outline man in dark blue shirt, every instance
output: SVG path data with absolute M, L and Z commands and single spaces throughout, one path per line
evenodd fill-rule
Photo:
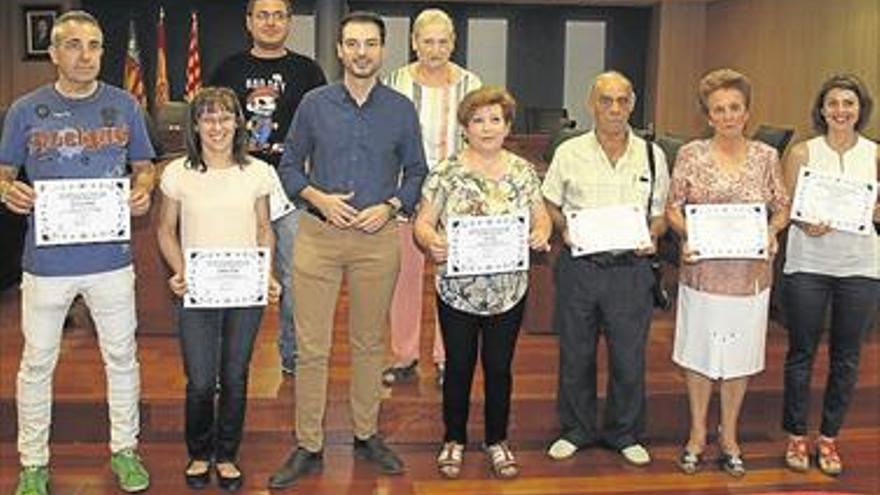
M 309 92 L 301 102 L 288 133 L 279 172 L 288 195 L 308 201 L 307 214 L 303 214 L 294 247 L 294 310 L 299 351 L 295 401 L 297 448 L 268 481 L 271 489 L 292 485 L 302 476 L 322 469 L 323 427 L 334 311 L 342 277 L 347 279 L 350 299 L 349 330 L 352 356 L 351 399 L 355 455 L 372 462 L 384 474 L 400 474 L 404 465 L 377 434 L 381 387 L 380 376 L 384 357 L 389 306 L 399 267 L 399 240 L 396 222 L 391 221 L 401 209 L 410 214 L 418 201 L 421 184 L 427 172 L 416 111 L 410 100 L 376 80 L 384 52 L 385 27 L 382 19 L 373 13 L 353 12 L 341 20 L 337 54 L 344 68 L 343 81 Z

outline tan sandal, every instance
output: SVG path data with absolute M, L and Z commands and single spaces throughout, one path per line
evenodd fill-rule
M 786 449 L 785 456 L 785 460 L 787 467 L 796 472 L 806 472 L 809 468 L 809 448 L 807 438 L 803 436 L 790 436 Z
M 505 441 L 504 441 L 484 447 L 491 470 L 496 477 L 504 479 L 508 479 L 515 478 L 519 473 L 519 467 L 509 447 Z
M 831 476 L 837 476 L 841 474 L 843 470 L 842 462 L 834 439 L 820 436 L 817 442 L 817 448 L 816 457 L 818 468 L 825 474 Z
M 437 461 L 438 469 L 441 475 L 447 478 L 452 479 L 458 478 L 460 474 L 463 461 L 463 457 L 464 445 L 451 441 L 444 444 L 438 456 Z

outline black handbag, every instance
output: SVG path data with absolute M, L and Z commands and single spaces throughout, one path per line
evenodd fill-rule
M 663 282 L 662 261 L 656 252 L 651 258 L 651 268 L 654 280 L 652 287 L 652 295 L 654 307 L 666 310 L 672 309 L 672 300 Z M 647 220 L 650 227 L 650 217 L 651 207 L 653 200 L 653 187 L 655 179 L 656 171 L 653 143 L 651 139 L 645 138 L 650 175 L 648 202 L 646 210 L 647 214 Z M 660 237 L 656 242 L 660 243 Z

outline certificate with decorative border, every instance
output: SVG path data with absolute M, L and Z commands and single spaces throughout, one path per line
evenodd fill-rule
M 649 247 L 651 242 L 644 208 L 634 205 L 616 205 L 612 206 L 569 211 L 565 212 L 570 240 L 573 245 L 571 249 L 572 255 L 576 257 L 594 253 L 618 250 L 631 250 Z
M 767 250 L 768 224 L 765 204 L 759 203 L 744 203 L 742 204 L 690 204 L 685 206 L 686 220 L 689 247 L 697 252 L 696 259 L 740 258 L 751 259 L 765 259 L 769 256 Z
M 292 212 L 295 208 L 294 204 L 288 198 L 278 175 L 275 169 L 271 167 L 271 171 L 273 186 L 269 197 L 270 215 L 270 220 L 274 221 Z
M 877 197 L 878 185 L 873 182 L 859 180 L 835 174 L 830 174 L 805 167 L 800 169 L 791 212 L 791 218 L 813 224 L 826 223 L 835 229 L 861 235 L 874 235 L 873 218 L 873 210 Z
M 529 270 L 529 248 L 528 244 L 529 224 L 529 215 L 527 211 L 513 214 L 482 216 L 457 216 L 448 218 L 446 226 L 448 245 L 448 255 L 446 276 L 450 277 L 470 275 L 480 275 Z
M 270 256 L 269 248 L 211 249 L 207 248 L 192 248 L 184 250 L 187 291 L 184 297 L 184 308 L 213 308 L 263 306 L 267 304 Z
M 129 178 L 107 178 L 105 179 L 85 179 L 39 180 L 33 183 L 36 194 L 34 209 L 34 225 L 36 246 L 44 246 L 113 242 L 126 242 L 130 240 L 131 227 L 131 217 L 129 204 L 130 188 Z

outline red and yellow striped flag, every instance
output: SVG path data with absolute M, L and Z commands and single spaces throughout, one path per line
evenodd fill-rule
M 196 12 L 192 12 L 191 17 L 191 24 L 189 45 L 186 72 L 186 80 L 185 97 L 187 101 L 191 101 L 195 94 L 201 87 L 201 70 L 199 53 L 198 32 L 198 21 Z
M 157 54 L 156 77 L 154 95 L 154 105 L 157 110 L 162 108 L 170 99 L 169 82 L 168 84 L 166 57 L 166 46 L 164 20 L 164 9 L 160 7 L 159 18 L 157 29 Z
M 123 77 L 124 88 L 131 93 L 141 106 L 146 107 L 146 98 L 143 81 L 140 54 L 137 43 L 134 20 L 131 19 L 129 29 L 129 38 L 127 52 L 124 67 L 124 79 Z

